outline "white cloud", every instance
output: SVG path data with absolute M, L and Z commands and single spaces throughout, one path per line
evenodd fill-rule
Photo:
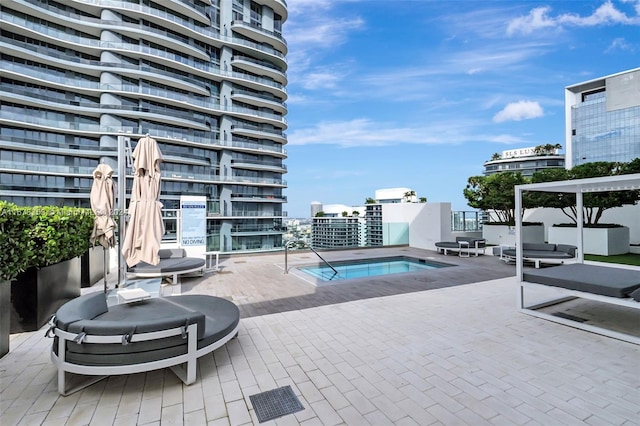
M 632 25 L 640 25 L 640 2 L 636 2 L 635 9 L 635 16 L 626 14 L 625 12 L 621 11 L 609 0 L 607 0 L 595 10 L 592 14 L 585 16 L 569 13 L 560 14 L 556 16 L 551 16 L 551 6 L 542 6 L 531 9 L 528 15 L 513 19 L 508 23 L 506 31 L 508 35 L 518 34 L 530 34 L 536 31 L 551 28 L 560 29 L 567 25 L 582 27 L 617 24 Z
M 605 51 L 605 53 L 607 53 L 618 50 L 623 51 L 634 51 L 636 50 L 634 46 L 626 41 L 624 38 L 621 37 L 615 38 Z
M 528 101 L 517 101 L 519 102 L 510 103 L 493 117 L 493 121 L 497 123 L 508 121 L 518 121 L 535 118 L 542 117 L 544 113 L 542 108 L 538 102 Z
M 351 31 L 363 28 L 364 22 L 361 18 L 341 19 L 337 19 L 329 16 L 325 17 L 319 16 L 314 19 L 301 19 L 302 25 L 296 25 L 294 21 L 287 28 L 286 36 L 288 45 L 291 49 L 304 50 L 311 50 L 319 47 L 328 48 L 341 44 L 345 41 L 346 37 Z
M 323 88 L 334 88 L 338 82 L 342 79 L 342 76 L 336 73 L 324 72 L 319 71 L 313 72 L 313 71 L 308 73 L 304 76 L 304 80 L 299 82 L 305 89 L 309 89 L 311 90 Z
M 313 127 L 296 130 L 288 135 L 288 145 L 334 145 L 347 148 L 388 146 L 402 144 L 446 144 L 455 145 L 470 142 L 491 142 L 505 144 L 522 142 L 521 138 L 515 136 L 484 134 L 479 130 L 480 123 L 462 120 L 457 118 L 450 121 L 444 120 L 426 124 L 421 127 L 399 127 L 389 123 L 375 121 L 363 118 L 358 118 L 348 121 L 319 122 Z

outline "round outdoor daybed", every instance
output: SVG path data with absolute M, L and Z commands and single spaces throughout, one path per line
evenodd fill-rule
M 60 308 L 52 318 L 47 336 L 55 337 L 50 358 L 58 369 L 58 390 L 60 394 L 67 395 L 96 382 L 109 375 L 130 374 L 170 367 L 185 384 L 195 383 L 198 358 L 222 346 L 236 335 L 239 329 L 240 315 L 238 307 L 234 303 L 222 298 L 203 295 L 185 295 L 150 299 L 107 307 L 106 296 L 102 291 L 79 297 L 68 302 Z M 66 372 L 94 377 L 72 389 L 66 389 Z
M 177 285 L 177 276 L 197 272 L 204 272 L 206 262 L 204 258 L 191 257 L 187 257 L 184 249 L 161 249 L 158 254 L 160 260 L 157 265 L 153 265 L 143 262 L 141 262 L 134 266 L 128 269 L 128 274 L 134 276 L 143 278 L 156 277 L 172 277 L 172 283 Z

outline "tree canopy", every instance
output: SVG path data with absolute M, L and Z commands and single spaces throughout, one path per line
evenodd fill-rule
M 463 193 L 468 202 L 469 206 L 495 214 L 498 222 L 513 224 L 515 223 L 515 185 L 519 185 L 528 183 L 527 179 L 519 172 L 503 172 L 485 176 L 473 176 L 468 179 L 468 183 Z
M 545 182 L 570 179 L 580 179 L 620 175 L 634 173 L 640 173 L 640 157 L 628 163 L 614 162 L 592 162 L 579 165 L 569 170 L 561 169 L 549 169 L 534 173 L 531 179 L 532 183 Z M 637 204 L 640 199 L 640 190 L 626 190 L 624 191 L 613 191 L 584 193 L 583 198 L 584 220 L 585 225 L 590 226 L 597 225 L 601 219 L 604 212 L 608 209 Z M 576 199 L 574 194 L 531 192 L 526 195 L 530 207 L 544 207 L 559 208 L 573 223 L 577 223 Z
M 534 173 L 531 178 L 527 178 L 518 172 L 505 172 L 497 173 L 487 176 L 473 176 L 468 179 L 468 183 L 464 191 L 464 195 L 471 207 L 486 211 L 497 216 L 497 221 L 510 224 L 515 223 L 515 185 L 577 179 L 591 178 L 636 173 L 640 173 L 640 157 L 630 162 L 594 162 L 578 165 L 569 170 L 562 168 L 555 168 L 545 169 Z M 583 197 L 584 219 L 586 226 L 593 226 L 598 224 L 606 210 L 627 205 L 636 205 L 640 200 L 640 190 L 626 190 L 586 193 Z M 575 194 L 563 193 L 526 191 L 523 195 L 523 211 L 519 213 L 524 214 L 524 209 L 537 207 L 556 208 L 560 209 L 573 223 L 577 223 L 576 199 Z M 557 149 L 554 145 L 542 145 L 542 149 Z

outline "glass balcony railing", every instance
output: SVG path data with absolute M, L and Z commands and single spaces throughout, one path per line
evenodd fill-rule
M 483 213 L 478 211 L 451 211 L 452 218 L 451 216 L 452 232 L 475 232 L 482 231 Z

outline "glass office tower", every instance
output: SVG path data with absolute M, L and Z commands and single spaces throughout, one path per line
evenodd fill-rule
M 288 16 L 285 0 L 135 1 L 88 1 L 4 0 L 0 6 L 2 71 L 0 95 L 0 198 L 22 205 L 64 205 L 88 207 L 93 170 L 101 161 L 111 165 L 117 173 L 117 138 L 127 136 L 133 145 L 147 133 L 158 141 L 163 154 L 161 200 L 167 212 L 178 208 L 181 194 L 207 197 L 207 249 L 228 252 L 282 249 L 284 190 L 286 127 L 287 46 L 281 29 Z
M 640 68 L 631 70 L 585 82 L 570 86 L 565 89 L 566 151 L 566 164 L 568 168 L 588 162 L 607 161 L 628 162 L 640 156 Z

